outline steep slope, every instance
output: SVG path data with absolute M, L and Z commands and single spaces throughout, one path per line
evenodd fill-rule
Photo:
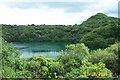
M 97 14 L 92 16 L 82 23 L 80 26 L 83 27 L 96 28 L 108 25 L 108 24 L 112 24 L 117 25 L 118 23 L 118 18 L 112 17 L 110 17 L 102 13 L 97 13 Z
M 92 16 L 85 21 L 81 24 L 80 25 L 80 29 L 84 29 L 83 30 L 85 29 L 85 32 L 82 33 L 86 34 L 84 33 L 89 32 L 96 28 L 101 27 L 103 27 L 109 24 L 116 25 L 118 24 L 118 18 L 110 17 L 102 13 L 97 13 L 97 14 Z
M 89 48 L 94 49 L 101 48 L 105 48 L 109 46 L 109 45 L 114 43 L 120 40 L 117 39 L 120 37 L 118 29 L 119 31 L 120 29 L 120 27 L 119 26 L 111 25 L 106 25 L 108 26 L 104 26 L 102 27 L 96 28 L 90 32 L 86 34 L 81 38 L 80 43 L 85 43 L 85 46 L 86 44 Z

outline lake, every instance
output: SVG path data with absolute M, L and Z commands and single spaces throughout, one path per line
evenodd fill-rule
M 25 58 L 33 56 L 44 56 L 54 58 L 60 54 L 60 51 L 65 49 L 65 45 L 69 44 L 68 43 L 62 42 L 12 42 L 14 48 L 18 50 L 22 53 L 20 56 L 20 58 Z

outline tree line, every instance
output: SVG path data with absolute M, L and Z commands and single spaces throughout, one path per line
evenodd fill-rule
M 27 42 L 31 41 L 52 42 L 67 42 L 76 43 L 81 42 L 86 43 L 84 44 L 90 48 L 104 48 L 109 46 L 109 45 L 114 43 L 117 42 L 119 35 L 119 31 L 118 31 L 120 27 L 118 25 L 118 18 L 111 17 L 107 16 L 106 15 L 102 13 L 99 13 L 91 17 L 85 21 L 81 24 L 71 25 L 44 25 L 46 24 L 40 25 L 33 25 L 35 24 L 27 25 L 8 25 L 2 24 L 2 36 L 6 41 L 11 42 Z M 118 36 L 116 35 L 117 33 L 118 35 Z M 99 44 L 100 43 L 102 44 Z

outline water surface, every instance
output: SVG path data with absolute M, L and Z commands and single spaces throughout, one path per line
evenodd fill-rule
M 65 45 L 69 43 L 61 42 L 12 42 L 14 48 L 15 48 L 21 52 L 22 54 L 20 56 L 21 58 L 25 58 L 33 56 L 43 56 L 50 57 L 54 58 L 60 54 L 60 51 L 65 49 Z

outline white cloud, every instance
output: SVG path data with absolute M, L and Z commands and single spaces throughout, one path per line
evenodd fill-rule
M 96 1 L 97 2 L 99 0 L 1 0 L 1 2 L 95 2 Z
M 63 9 L 50 9 L 46 7 L 47 8 L 31 9 L 25 9 L 11 8 L 13 9 L 4 6 L 0 6 L 1 13 L 0 14 L 0 24 L 74 24 L 82 22 L 85 18 L 85 17 L 89 14 L 85 12 L 81 13 L 65 13 Z M 86 16 L 84 16 L 85 14 Z
M 63 8 L 58 8 L 60 9 L 54 8 L 50 8 L 46 6 L 42 6 L 39 8 L 33 8 L 33 9 L 31 8 L 27 9 L 13 8 L 6 6 L 5 2 L 9 2 L 9 0 L 1 0 L 0 9 L 0 24 L 63 24 L 67 25 L 70 24 L 79 24 L 83 21 L 84 21 L 91 16 L 99 12 L 101 12 L 105 13 L 110 16 L 110 15 L 115 16 L 116 16 L 115 14 L 108 12 L 111 10 L 113 10 L 117 8 L 117 6 L 118 0 L 90 0 L 90 1 L 94 2 L 94 4 L 90 6 L 89 7 L 88 9 L 84 10 L 81 12 L 77 12 L 73 13 L 65 12 L 65 9 Z M 11 3 L 12 0 L 10 0 Z M 32 1 L 34 0 L 29 0 Z M 42 0 L 37 0 L 40 1 Z M 15 1 L 17 0 L 13 0 Z M 77 1 L 79 0 L 75 0 Z M 82 1 L 84 0 L 80 0 Z

